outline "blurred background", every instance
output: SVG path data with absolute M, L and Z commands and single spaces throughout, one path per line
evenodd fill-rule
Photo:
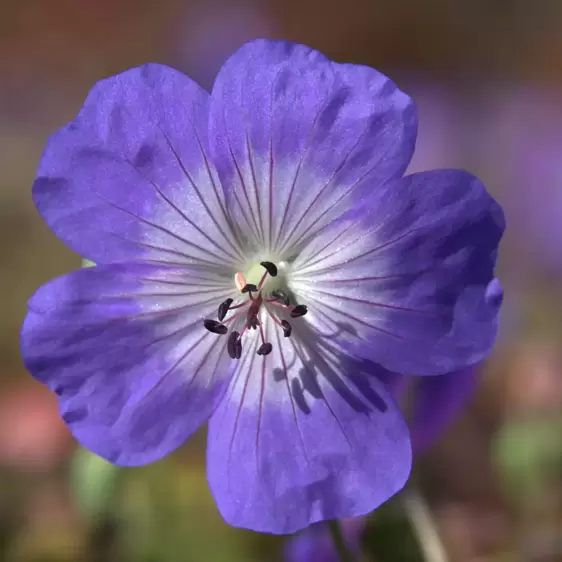
M 54 398 L 23 369 L 18 350 L 18 333 L 29 296 L 40 283 L 80 265 L 80 259 L 53 236 L 34 210 L 29 191 L 46 135 L 72 118 L 95 80 L 147 61 L 164 62 L 183 70 L 207 88 L 227 55 L 247 40 L 256 37 L 284 38 L 309 44 L 334 59 L 369 64 L 385 72 L 418 102 L 421 132 L 412 171 L 443 167 L 464 168 L 480 176 L 506 210 L 508 229 L 501 247 L 499 273 L 506 292 L 499 341 L 469 405 L 434 445 L 416 459 L 412 486 L 415 508 L 422 508 L 422 519 L 411 516 L 398 497 L 370 518 L 364 538 L 365 561 L 562 561 L 562 1 L 556 0 L 230 0 L 0 0 L 0 293 L 3 299 L 0 317 L 0 560 L 10 562 L 68 561 L 149 562 L 197 561 L 244 562 L 282 559 L 283 539 L 229 528 L 218 515 L 205 481 L 203 433 L 172 456 L 148 467 L 119 471 L 76 447 L 58 416 Z M 414 545 L 407 555 L 399 548 L 410 533 Z

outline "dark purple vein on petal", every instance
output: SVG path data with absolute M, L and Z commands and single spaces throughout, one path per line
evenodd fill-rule
M 343 436 L 347 442 L 353 452 L 354 449 L 353 446 L 346 433 L 339 419 L 335 413 L 324 392 L 322 390 L 322 396 L 323 400 L 326 405 L 332 416 L 336 422 Z M 294 349 L 296 354 L 298 355 L 304 368 L 307 372 L 309 377 L 314 377 L 314 374 L 309 371 L 303 356 L 303 352 L 297 348 L 303 345 L 300 341 L 298 344 L 294 341 L 290 341 L 290 342 Z M 315 353 L 316 357 L 320 357 L 320 361 L 315 363 L 317 365 L 326 364 L 322 357 L 319 356 L 319 354 Z M 307 347 L 311 352 L 313 351 L 312 346 L 308 345 Z M 336 376 L 340 377 L 339 376 L 336 372 Z
M 226 392 L 223 398 L 222 403 L 224 407 L 220 421 L 217 421 L 217 433 L 222 434 L 225 430 L 225 422 L 228 415 L 229 409 L 228 405 L 232 402 L 235 391 L 242 374 L 244 368 L 247 362 L 250 358 L 248 353 L 244 353 L 236 369 L 233 376 L 230 381 Z
M 339 239 L 343 236 L 355 225 L 350 224 L 341 232 L 337 232 L 335 236 L 326 244 L 320 249 L 314 253 L 310 256 L 306 256 L 300 259 L 306 264 L 299 268 L 295 268 L 298 273 L 304 271 L 316 263 L 315 259 L 330 246 Z M 329 257 L 334 256 L 331 253 Z M 341 251 L 342 247 L 338 249 Z M 348 246 L 344 246 L 343 250 L 344 248 Z
M 224 291 L 233 290 L 227 282 L 223 283 L 213 282 L 207 283 L 204 281 L 211 281 L 206 279 L 193 281 L 176 281 L 165 279 L 152 278 L 140 276 L 134 276 L 135 279 L 141 280 L 150 283 L 158 283 L 166 285 L 190 287 L 203 288 L 212 288 L 222 292 Z
M 278 348 L 284 373 L 284 378 L 288 396 L 291 403 L 291 407 L 294 421 L 299 437 L 300 444 L 302 448 L 305 460 L 309 465 L 310 463 L 307 454 L 303 436 L 298 419 L 295 403 L 290 387 L 289 378 L 289 374 L 283 350 L 283 343 L 281 339 L 279 330 L 275 330 L 277 341 L 277 348 Z
M 373 281 L 384 281 L 394 279 L 400 279 L 406 277 L 406 274 L 398 274 L 394 275 L 373 276 L 357 278 L 335 279 L 329 279 L 325 280 L 314 277 L 314 285 L 320 285 L 324 284 L 330 286 L 336 284 L 344 284 L 368 282 Z M 309 280 L 311 276 L 299 276 L 295 274 L 290 277 L 293 282 L 305 282 Z
M 107 295 L 102 297 L 104 300 L 108 300 L 126 298 L 133 298 L 135 299 L 143 297 L 184 297 L 211 294 L 216 295 L 218 299 L 222 298 L 222 295 L 232 292 L 227 290 L 218 291 L 215 289 L 204 289 L 206 290 L 201 290 L 185 292 L 147 292 L 125 293 Z
M 228 456 L 227 465 L 230 466 L 232 450 L 238 427 L 239 419 L 241 411 L 244 406 L 245 398 L 251 374 L 252 374 L 253 366 L 256 357 L 260 357 L 255 353 L 251 353 L 249 349 L 245 354 L 250 355 L 250 363 L 244 383 L 242 394 L 238 403 L 234 425 L 232 431 L 232 436 L 230 440 L 229 447 L 229 451 Z
M 249 196 L 247 188 L 242 174 L 238 162 L 235 157 L 227 127 L 226 125 L 227 121 L 225 113 L 225 109 L 227 105 L 223 94 L 222 107 L 223 108 L 222 115 L 222 120 L 224 128 L 224 134 L 231 158 L 236 170 L 242 190 L 248 204 L 248 208 L 256 230 L 254 232 L 249 219 L 235 189 L 233 189 L 234 196 L 236 200 L 248 227 L 252 232 L 255 237 L 255 241 L 259 242 L 259 229 L 252 205 Z
M 137 405 L 141 404 L 152 395 L 154 391 L 164 383 L 168 378 L 186 359 L 200 343 L 211 334 L 205 333 L 202 337 L 189 348 L 156 382 L 152 387 L 148 389 L 146 393 L 138 400 Z M 190 378 L 185 389 L 190 388 L 199 374 L 201 368 L 207 360 L 207 359 L 213 355 L 213 351 L 221 342 L 217 338 L 212 344 L 207 354 L 205 354 L 202 360 Z M 219 360 L 221 355 L 220 353 Z
M 415 232 L 420 229 L 414 229 L 407 232 L 390 241 L 384 243 L 374 248 L 369 249 L 364 252 L 346 260 L 322 269 L 314 269 L 313 273 L 315 276 L 323 272 L 332 271 L 341 266 L 346 267 L 351 263 L 384 249 L 390 247 L 394 244 L 403 240 Z M 368 232 L 355 239 L 355 240 L 345 245 L 341 250 L 342 250 L 352 245 L 370 232 Z M 322 258 L 316 261 L 315 264 L 317 264 L 328 259 L 333 256 L 329 255 Z M 305 271 L 313 264 L 308 264 L 299 271 Z
M 260 189 L 257 181 L 254 162 L 252 149 L 250 143 L 248 136 L 247 130 L 245 128 L 246 144 L 246 148 L 248 152 L 248 158 L 252 179 L 254 186 L 255 195 L 257 208 L 257 214 L 259 222 L 260 239 L 262 246 L 265 241 L 265 235 L 263 221 L 263 216 L 261 208 Z
M 256 242 L 259 242 L 259 229 L 249 197 L 246 185 L 238 163 L 236 159 L 230 142 L 230 138 L 226 136 L 228 146 L 231 158 L 233 162 L 240 182 L 241 187 L 246 199 L 251 218 L 254 224 L 255 230 L 252 226 L 249 219 L 244 206 L 241 202 L 236 189 L 233 189 L 234 196 L 246 223 L 249 229 L 252 233 Z
M 291 205 L 295 189 L 303 163 L 311 146 L 311 141 L 320 116 L 328 105 L 329 96 L 327 96 L 318 112 L 317 112 L 307 135 L 305 142 L 293 179 L 286 204 L 285 203 L 283 216 L 276 237 L 274 248 L 277 248 L 281 241 L 281 237 L 284 230 L 289 209 Z
M 148 243 L 130 239 L 114 232 L 108 232 L 109 235 L 124 242 L 144 248 L 156 250 L 156 251 L 169 254 L 174 256 L 186 258 L 186 260 L 182 265 L 192 265 L 194 261 L 205 263 L 210 265 L 214 263 L 216 266 L 216 262 L 212 262 L 191 256 L 180 251 L 167 248 Z
M 389 335 L 402 340 L 406 340 L 407 338 L 393 332 L 389 331 L 358 318 L 346 311 L 335 307 L 331 305 L 324 300 L 321 300 L 314 297 L 311 292 L 307 294 L 307 300 L 315 302 L 317 305 L 315 308 L 315 313 L 323 313 L 322 309 L 327 308 L 359 324 L 360 324 L 384 334 Z
M 293 246 L 299 245 L 305 236 L 312 238 L 318 235 L 323 229 L 327 227 L 330 223 L 322 226 L 314 232 L 311 232 L 313 227 L 337 205 L 346 197 L 375 169 L 379 166 L 380 162 L 384 160 L 390 151 L 390 149 L 394 147 L 394 144 L 387 146 L 384 155 L 378 159 L 376 163 L 370 168 L 357 180 L 339 197 L 320 215 L 310 224 L 306 232 L 301 235 L 296 241 L 292 242 Z M 341 169 L 340 167 L 330 179 L 329 184 L 333 181 Z M 366 132 L 366 129 L 360 138 L 360 141 Z M 352 152 L 354 151 L 357 145 L 352 148 Z M 345 158 L 347 159 L 351 153 Z M 324 186 L 324 189 L 328 186 Z
M 190 183 L 194 191 L 198 197 L 201 203 L 204 207 L 209 217 L 215 225 L 217 229 L 222 235 L 224 240 L 229 243 L 234 252 L 238 254 L 239 259 L 243 258 L 241 252 L 235 248 L 231 240 L 232 236 L 229 236 L 227 232 L 226 234 L 214 215 L 209 208 L 206 201 L 200 191 L 184 164 L 179 155 L 174 148 L 168 137 L 161 127 L 159 126 L 160 130 L 164 137 L 169 148 L 185 176 Z
M 193 187 L 201 202 L 204 206 L 209 216 L 216 226 L 218 230 L 222 233 L 224 238 L 230 243 L 233 250 L 241 255 L 241 252 L 234 247 L 231 241 L 221 228 L 213 215 L 208 208 L 199 191 L 183 164 L 173 147 L 168 137 L 164 131 L 159 121 L 156 125 L 165 139 L 168 146 L 174 155 L 178 163 L 184 174 Z M 124 106 L 125 111 L 128 113 L 130 118 L 134 120 L 135 116 L 130 112 L 126 106 Z M 195 132 L 197 133 L 196 129 L 188 113 L 188 118 Z
M 372 306 L 378 308 L 393 310 L 394 311 L 409 312 L 421 314 L 432 314 L 428 311 L 427 311 L 405 307 L 372 301 L 364 299 L 359 299 L 345 295 L 337 294 L 332 292 L 328 292 L 320 290 L 315 287 L 314 292 L 325 295 L 332 298 L 339 299 L 350 302 L 356 302 L 365 305 Z
M 187 117 L 192 127 L 202 156 L 204 161 L 208 176 L 211 182 L 216 199 L 219 205 L 224 219 L 230 229 L 236 245 L 232 244 L 233 247 L 240 257 L 243 255 L 242 244 L 238 236 L 238 234 L 231 221 L 231 218 L 226 209 L 225 203 L 220 194 L 224 195 L 224 191 L 218 189 L 215 179 L 213 175 L 209 160 L 202 143 L 197 129 L 191 118 L 191 115 L 187 114 Z
M 238 257 L 226 250 L 219 243 L 214 240 L 202 229 L 185 214 L 170 198 L 166 196 L 158 185 L 153 181 L 142 173 L 133 163 L 128 160 L 126 161 L 139 175 L 142 178 L 154 188 L 157 193 L 181 218 L 196 230 L 214 246 L 220 250 L 235 263 L 240 258 L 240 254 Z M 208 253 L 219 259 L 225 259 L 217 254 L 207 250 Z M 208 213 L 210 212 L 206 207 Z
M 295 242 L 291 244 L 291 239 L 302 222 L 307 216 L 309 212 L 318 201 L 322 195 L 331 184 L 338 174 L 344 167 L 351 156 L 367 133 L 368 129 L 367 126 L 355 143 L 351 148 L 342 161 L 334 171 L 331 176 L 320 190 L 316 194 L 313 200 L 303 212 L 297 222 L 293 226 L 290 232 L 286 236 L 280 252 L 284 251 L 289 245 L 296 246 L 303 237 L 303 235 Z M 323 212 L 314 224 L 322 217 L 326 215 L 327 211 Z M 311 227 L 309 227 L 306 231 L 309 231 Z
M 257 239 L 259 240 L 263 246 L 264 238 L 264 231 L 263 218 L 261 208 L 260 193 L 255 172 L 255 168 L 253 159 L 253 155 L 250 140 L 248 135 L 247 118 L 243 101 L 245 99 L 244 90 L 245 81 L 243 78 L 240 82 L 240 109 L 245 138 L 245 140 L 249 166 L 254 186 L 254 191 L 257 208 L 257 216 L 259 223 L 258 231 L 261 237 Z
M 160 225 L 159 225 L 139 216 L 120 206 L 96 192 L 94 192 L 95 195 L 111 206 L 124 213 L 127 214 L 140 222 L 163 232 L 188 246 L 194 247 L 206 254 L 211 253 L 206 249 L 204 249 L 197 245 L 185 239 L 173 232 Z M 201 262 L 205 262 L 206 261 L 191 256 L 191 259 Z M 137 241 L 131 241 L 132 243 L 139 244 Z

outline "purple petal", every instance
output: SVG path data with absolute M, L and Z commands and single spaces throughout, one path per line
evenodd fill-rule
M 171 268 L 126 263 L 81 269 L 51 281 L 39 289 L 29 300 L 29 310 L 22 329 L 22 352 L 26 366 L 32 374 L 57 394 L 62 416 L 78 440 L 88 448 L 116 464 L 129 465 L 143 464 L 160 458 L 176 448 L 207 419 L 226 385 L 232 364 L 225 352 L 225 340 L 204 330 L 202 318 L 212 304 L 230 296 L 231 288 L 214 275 L 193 272 L 187 268 Z
M 223 66 L 213 88 L 210 115 L 210 142 L 219 174 L 227 191 L 233 212 L 252 234 L 256 245 L 282 250 L 295 244 L 312 225 L 321 226 L 350 207 L 353 199 L 348 195 L 369 191 L 379 184 L 404 172 L 412 156 L 416 133 L 416 112 L 412 101 L 387 78 L 375 70 L 364 66 L 334 63 L 312 48 L 287 42 L 259 40 L 243 45 Z
M 40 163 L 33 189 L 33 197 L 37 208 L 52 230 L 78 253 L 97 263 L 144 259 L 173 263 L 240 263 L 241 253 L 225 213 L 224 195 L 207 154 L 208 111 L 209 97 L 198 85 L 177 71 L 162 65 L 147 64 L 98 82 L 93 88 L 76 118 L 50 137 Z
M 331 537 L 325 524 L 317 524 L 306 529 L 294 537 L 289 539 L 285 547 L 285 554 L 284 558 L 286 562 L 340 562 Z M 361 536 L 365 528 L 366 522 L 366 518 L 353 518 L 340 521 L 345 541 L 348 548 L 356 555 L 360 555 L 360 548 Z
M 432 444 L 446 429 L 460 412 L 473 394 L 478 378 L 477 368 L 468 368 L 462 371 L 429 377 L 414 379 L 415 389 L 414 399 L 410 421 L 412 447 L 415 454 L 421 452 Z
M 373 510 L 403 487 L 410 471 L 411 453 L 407 427 L 390 393 L 376 377 L 376 366 L 348 358 L 334 344 L 311 331 L 306 325 L 295 323 L 292 337 L 282 341 L 278 331 L 272 336 L 273 352 L 266 358 L 255 355 L 253 347 L 244 355 L 224 398 L 210 419 L 207 456 L 208 480 L 220 512 L 228 523 L 262 532 L 290 533 L 322 520 L 363 515 Z
M 460 369 L 480 361 L 493 345 L 502 293 L 494 272 L 498 244 L 504 227 L 502 210 L 476 178 L 465 172 L 450 169 L 416 174 L 391 182 L 370 196 L 357 202 L 357 210 L 337 221 L 307 245 L 292 264 L 291 288 L 309 308 L 308 320 L 321 332 L 337 334 L 352 353 L 372 359 L 390 371 L 412 375 L 434 375 Z

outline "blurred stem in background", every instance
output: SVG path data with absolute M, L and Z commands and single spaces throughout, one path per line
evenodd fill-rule
M 71 481 L 75 504 L 84 521 L 87 529 L 86 552 L 85 561 L 90 562 L 105 562 L 109 560 L 122 560 L 119 550 L 119 538 L 120 534 L 117 505 L 117 499 L 121 469 L 85 449 L 80 447 L 74 454 L 71 465 Z
M 351 552 L 347 547 L 342 528 L 338 520 L 327 520 L 326 524 L 331 537 L 340 562 L 355 562 L 355 558 Z
M 434 517 L 425 499 L 413 484 L 409 484 L 406 489 L 381 506 L 373 513 L 368 526 L 364 541 L 365 551 L 368 560 L 374 560 L 382 562 L 401 562 L 406 560 L 410 562 L 448 562 L 449 558 L 440 536 Z

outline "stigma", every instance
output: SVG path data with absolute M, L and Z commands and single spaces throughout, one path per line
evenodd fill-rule
M 227 352 L 232 359 L 239 359 L 242 354 L 242 339 L 248 331 L 258 331 L 261 342 L 256 353 L 263 356 L 269 355 L 274 347 L 265 338 L 261 313 L 263 309 L 283 333 L 284 337 L 291 337 L 292 327 L 288 320 L 281 317 L 288 314 L 290 318 L 294 319 L 305 315 L 308 310 L 306 306 L 301 304 L 292 304 L 289 294 L 283 287 L 283 283 L 277 281 L 279 266 L 270 261 L 263 261 L 251 268 L 248 274 L 248 278 L 257 282 L 249 283 L 247 278 L 242 272 L 237 272 L 234 277 L 234 283 L 241 296 L 241 302 L 235 302 L 231 297 L 219 304 L 217 312 L 217 320 L 211 319 L 204 319 L 204 327 L 209 331 L 218 335 L 225 335 L 229 333 L 227 343 Z M 229 330 L 228 324 L 237 319 L 243 319 L 241 330 Z

